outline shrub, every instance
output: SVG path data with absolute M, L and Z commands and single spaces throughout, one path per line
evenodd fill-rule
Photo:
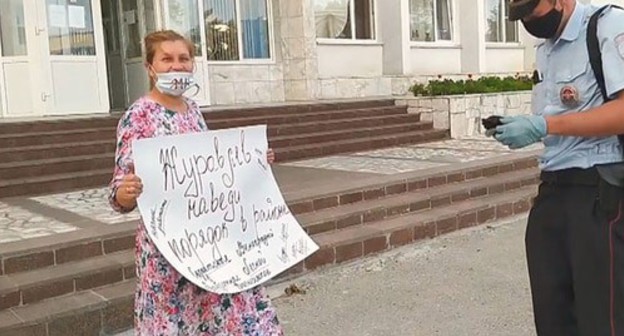
M 470 74 L 467 80 L 459 80 L 443 79 L 439 76 L 437 80 L 432 80 L 426 84 L 414 84 L 409 90 L 416 96 L 428 96 L 451 95 L 489 93 L 531 90 L 533 84 L 531 78 L 527 76 L 510 76 L 503 78 L 492 76 L 487 76 L 474 80 Z

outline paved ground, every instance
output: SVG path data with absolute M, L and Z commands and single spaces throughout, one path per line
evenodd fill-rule
M 426 242 L 409 246 L 345 266 L 317 273 L 295 281 L 304 288 L 309 287 L 306 294 L 277 299 L 278 312 L 286 330 L 286 336 L 327 336 L 331 335 L 354 336 L 439 336 L 526 336 L 535 335 L 533 324 L 523 242 L 526 219 L 522 217 L 491 225 L 462 231 Z

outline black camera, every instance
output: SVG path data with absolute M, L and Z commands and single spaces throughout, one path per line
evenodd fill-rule
M 502 125 L 501 120 L 503 117 L 494 115 L 496 116 L 491 116 L 487 118 L 481 120 L 482 122 L 483 127 L 487 130 L 493 129 L 500 125 Z

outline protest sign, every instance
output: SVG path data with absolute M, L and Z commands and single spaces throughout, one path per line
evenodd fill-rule
M 137 202 L 146 230 L 158 249 L 174 268 L 190 281 L 209 291 L 222 294 L 240 292 L 262 284 L 301 261 L 319 248 L 303 230 L 289 210 L 266 159 L 267 147 L 266 125 L 138 140 L 132 144 L 136 174 L 141 178 L 144 186 L 143 192 Z

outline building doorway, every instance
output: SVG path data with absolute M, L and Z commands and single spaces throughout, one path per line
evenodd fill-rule
M 102 14 L 103 20 L 109 94 L 111 110 L 123 110 L 130 106 L 134 101 L 146 93 L 149 87 L 147 74 L 144 65 L 143 37 L 147 34 L 158 29 L 156 16 L 155 0 L 101 0 Z

